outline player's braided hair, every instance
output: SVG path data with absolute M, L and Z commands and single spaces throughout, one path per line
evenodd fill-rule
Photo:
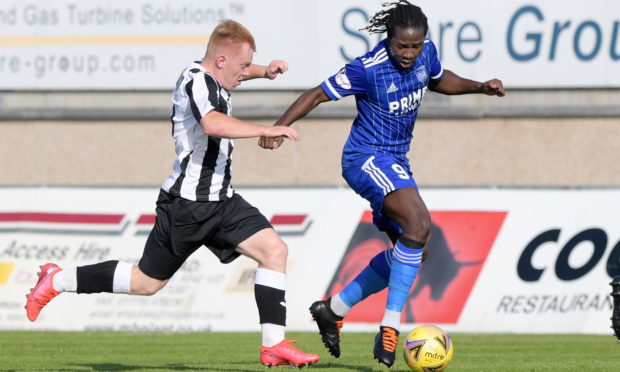
M 399 0 L 399 1 L 388 3 L 384 3 L 382 7 L 391 7 L 378 11 L 370 20 L 370 24 L 360 30 L 366 30 L 370 33 L 378 33 L 387 32 L 388 39 L 394 36 L 394 27 L 409 28 L 423 28 L 425 36 L 428 30 L 427 18 L 422 11 L 420 7 L 412 4 L 406 0 Z

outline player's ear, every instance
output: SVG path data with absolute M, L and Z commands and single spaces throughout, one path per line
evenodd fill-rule
M 226 56 L 222 55 L 216 57 L 215 62 L 216 67 L 220 69 L 223 69 L 227 61 L 227 60 Z

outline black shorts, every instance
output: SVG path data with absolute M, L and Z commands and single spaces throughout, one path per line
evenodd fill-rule
M 147 240 L 142 257 L 139 262 L 139 267 L 142 272 L 150 277 L 161 280 L 170 279 L 191 254 L 203 245 L 207 246 L 218 258 L 223 263 L 230 263 L 240 255 L 235 249 L 239 244 L 261 230 L 272 227 L 266 218 L 254 207 L 237 194 L 222 201 L 201 202 L 193 201 L 171 195 L 161 189 L 157 202 L 156 215 L 156 222 Z

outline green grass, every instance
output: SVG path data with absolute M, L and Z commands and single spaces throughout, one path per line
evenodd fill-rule
M 0 332 L 0 372 L 19 371 L 204 371 L 267 371 L 258 361 L 258 347 L 261 336 L 257 333 L 130 333 L 98 332 Z M 469 371 L 481 372 L 502 371 L 526 371 L 530 372 L 557 371 L 620 371 L 620 346 L 613 336 L 569 335 L 493 335 L 451 334 L 456 349 L 452 364 L 446 369 L 450 372 Z M 287 338 L 298 339 L 298 344 L 304 351 L 318 353 L 323 360 L 306 371 L 408 371 L 399 350 L 396 364 L 390 369 L 377 363 L 372 357 L 373 333 L 344 333 L 341 345 L 343 355 L 338 359 L 331 357 L 323 347 L 318 334 L 290 332 Z M 280 367 L 269 371 L 289 371 L 290 367 Z

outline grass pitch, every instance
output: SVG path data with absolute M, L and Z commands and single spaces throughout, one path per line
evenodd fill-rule
M 260 337 L 258 333 L 127 333 L 100 332 L 0 332 L 0 372 L 35 371 L 158 371 L 267 371 L 258 361 Z M 446 371 L 452 372 L 465 371 L 479 372 L 512 371 L 542 372 L 547 371 L 620 371 L 620 345 L 613 336 L 569 335 L 491 335 L 451 334 L 455 347 L 454 359 Z M 288 339 L 298 339 L 298 346 L 306 352 L 318 353 L 323 359 L 305 371 L 409 371 L 398 349 L 396 364 L 390 369 L 377 363 L 372 357 L 373 333 L 344 333 L 341 345 L 342 355 L 338 359 L 331 357 L 323 346 L 319 334 L 289 332 Z M 289 371 L 290 367 L 279 367 L 268 371 Z

